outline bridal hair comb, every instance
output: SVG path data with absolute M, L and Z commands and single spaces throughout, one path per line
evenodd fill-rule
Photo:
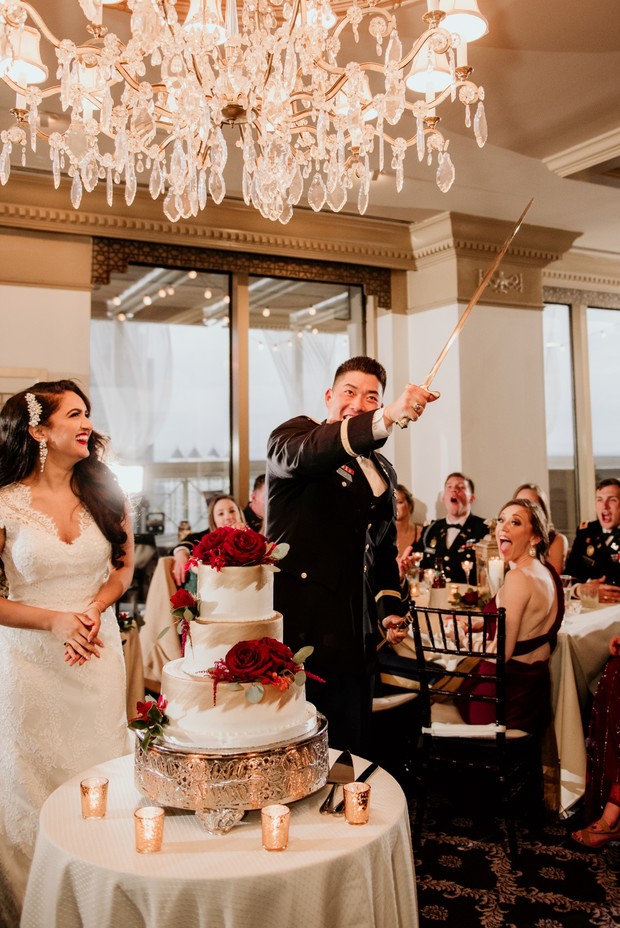
M 29 416 L 29 426 L 32 427 L 36 426 L 40 423 L 42 411 L 42 407 L 36 398 L 35 395 L 29 392 L 25 395 Z

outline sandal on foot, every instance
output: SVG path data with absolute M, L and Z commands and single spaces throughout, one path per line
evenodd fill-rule
M 615 826 L 610 826 L 604 818 L 600 818 L 589 826 L 580 830 L 573 832 L 572 837 L 578 843 L 588 848 L 596 850 L 602 847 L 610 841 L 620 840 L 620 818 Z

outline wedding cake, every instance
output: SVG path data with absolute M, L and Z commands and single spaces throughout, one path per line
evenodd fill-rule
M 288 648 L 282 643 L 283 617 L 273 609 L 273 573 L 276 568 L 269 564 L 215 567 L 199 563 L 192 568 L 197 572 L 199 615 L 186 623 L 184 657 L 165 664 L 162 675 L 162 692 L 167 698 L 165 740 L 177 745 L 212 750 L 226 749 L 247 750 L 294 739 L 314 731 L 317 721 L 315 708 L 305 698 L 304 676 Z
M 248 809 L 257 809 L 274 802 L 294 802 L 325 786 L 329 769 L 327 722 L 305 698 L 306 671 L 303 665 L 313 648 L 307 647 L 294 654 L 282 640 L 283 617 L 273 609 L 273 577 L 278 559 L 288 551 L 288 545 L 276 545 L 250 529 L 224 527 L 208 533 L 195 548 L 189 562 L 197 577 L 197 596 L 182 588 L 171 597 L 172 610 L 181 638 L 183 657 L 163 666 L 161 696 L 138 703 L 138 716 L 128 723 L 137 732 L 134 774 L 138 791 L 160 805 L 193 810 L 210 833 L 221 834 L 233 827 Z

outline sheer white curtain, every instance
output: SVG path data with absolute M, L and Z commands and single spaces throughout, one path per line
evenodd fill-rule
M 168 325 L 156 324 L 93 320 L 91 330 L 91 368 L 93 405 L 96 425 L 111 436 L 114 453 L 123 464 L 149 459 L 148 449 L 153 443 L 169 409 L 172 378 L 172 354 L 170 333 Z
M 341 336 L 328 333 L 306 334 L 301 338 L 290 332 L 281 332 L 270 330 L 263 330 L 261 334 L 268 349 L 282 392 L 287 404 L 287 418 L 304 412 L 322 419 L 324 411 L 323 395 L 326 388 L 331 385 L 334 372 L 339 363 L 349 355 Z

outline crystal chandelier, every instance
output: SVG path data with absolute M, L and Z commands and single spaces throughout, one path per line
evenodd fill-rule
M 58 188 L 63 170 L 71 176 L 71 203 L 78 209 L 84 192 L 104 183 L 109 206 L 119 185 L 129 206 L 134 201 L 139 177 L 147 182 L 152 198 L 163 197 L 163 211 L 170 221 L 197 215 L 210 198 L 218 205 L 227 193 L 224 175 L 230 143 L 240 148 L 242 197 L 269 219 L 287 223 L 304 194 L 312 210 L 340 210 L 355 197 L 360 215 L 367 210 L 372 172 L 394 171 L 397 191 L 402 190 L 405 153 L 410 148 L 435 168 L 437 186 L 447 193 L 456 176 L 446 140 L 439 127 L 438 107 L 458 100 L 465 108 L 465 122 L 482 148 L 487 136 L 483 89 L 470 80 L 467 45 L 488 31 L 476 0 L 427 0 L 423 33 L 404 49 L 392 8 L 380 0 L 225 0 L 224 16 L 218 0 L 131 0 L 116 5 L 130 11 L 130 37 L 126 43 L 104 26 L 103 7 L 112 0 L 78 0 L 87 21 L 81 44 L 55 37 L 31 3 L 0 0 L 0 77 L 16 94 L 15 125 L 1 132 L 0 183 L 8 183 L 12 150 L 20 151 L 24 167 L 28 143 L 35 152 L 39 138 L 48 142 L 54 184 Z M 42 102 L 56 95 L 69 124 L 64 131 L 43 132 L 38 113 Z M 38 47 L 42 36 L 53 47 L 57 61 L 56 84 L 51 85 Z M 361 61 L 350 58 L 359 47 Z M 473 121 L 469 109 L 477 103 Z

